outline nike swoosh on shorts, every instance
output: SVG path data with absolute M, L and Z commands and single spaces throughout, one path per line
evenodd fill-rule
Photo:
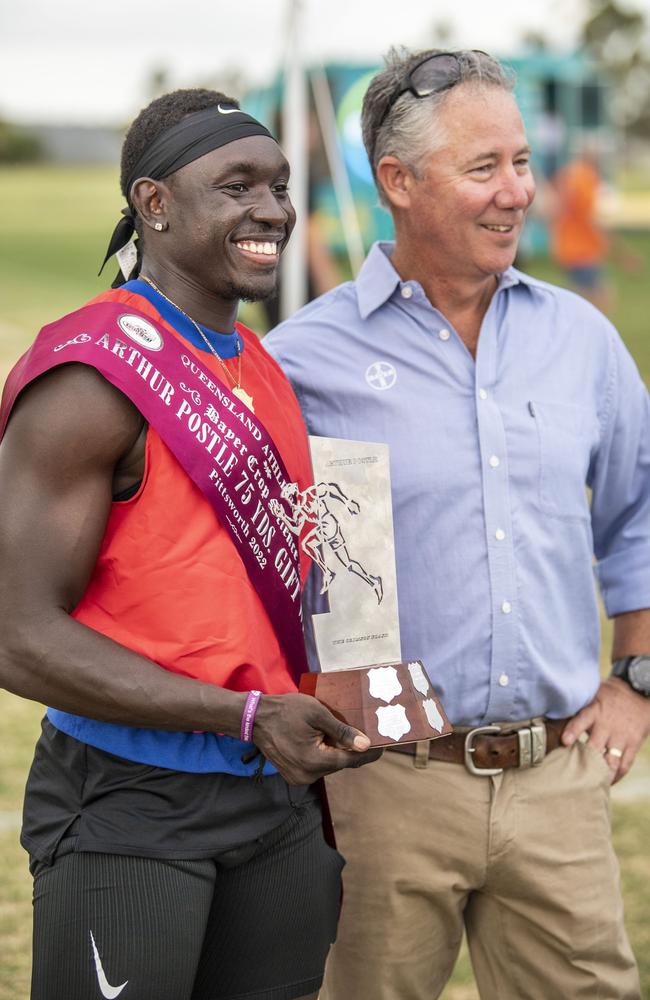
M 92 931 L 90 931 L 90 936 L 97 976 L 101 993 L 106 1000 L 115 1000 L 120 994 L 128 982 L 128 980 L 119 986 L 111 986 L 106 978 L 98 951 L 96 945 Z

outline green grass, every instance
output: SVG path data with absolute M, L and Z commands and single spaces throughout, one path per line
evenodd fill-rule
M 108 285 L 115 271 L 112 261 L 101 279 L 95 277 L 122 204 L 114 169 L 24 168 L 0 168 L 0 218 L 3 224 L 0 245 L 0 377 L 5 373 L 29 343 L 40 326 L 73 309 Z M 21 807 L 22 791 L 42 711 L 39 706 L 19 700 L 0 690 L 0 716 L 3 720 L 3 744 L 0 766 L 0 1000 L 26 1000 L 29 993 L 31 889 L 24 852 L 19 846 L 15 819 Z M 629 934 L 640 965 L 644 994 L 650 996 L 650 863 L 647 849 L 649 812 L 648 801 L 622 802 L 613 800 L 614 839 L 620 859 Z M 616 293 L 612 316 L 646 380 L 650 384 L 650 329 L 648 321 L 647 273 L 650 266 L 650 233 L 638 232 L 624 237 L 645 261 L 642 274 L 630 275 L 613 266 L 611 276 Z M 443 1000 L 478 1000 L 466 949 L 464 949 Z M 562 277 L 546 260 L 532 260 L 526 267 L 532 274 L 559 282 Z M 645 747 L 632 775 L 650 776 L 650 747 Z M 609 630 L 606 626 L 603 663 L 609 647 Z
M 27 868 L 27 856 L 18 842 L 18 824 L 25 781 L 35 742 L 38 735 L 42 708 L 34 703 L 25 701 L 0 690 L 0 711 L 4 720 L 3 751 L 0 757 L 0 1000 L 24 1000 L 28 997 L 31 962 L 31 881 Z
M 0 361 L 10 360 L 42 325 L 73 309 L 106 287 L 106 278 L 114 275 L 114 263 L 109 264 L 102 280 L 97 275 L 109 237 L 118 218 L 122 202 L 114 171 L 103 168 L 83 169 L 32 167 L 0 169 L 0 207 L 3 235 L 0 247 L 0 319 L 2 336 Z

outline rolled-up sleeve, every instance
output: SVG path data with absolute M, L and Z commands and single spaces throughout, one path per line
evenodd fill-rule
M 611 343 L 609 380 L 605 396 L 601 443 L 592 469 L 592 523 L 596 564 L 595 568 L 607 614 L 611 617 L 623 613 L 650 607 L 650 397 L 634 363 L 618 336 L 613 335 Z

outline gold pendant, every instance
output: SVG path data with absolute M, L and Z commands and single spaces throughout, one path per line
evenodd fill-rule
M 242 402 L 254 413 L 253 399 L 251 395 L 248 394 L 242 386 L 237 386 L 232 389 L 232 394 Z

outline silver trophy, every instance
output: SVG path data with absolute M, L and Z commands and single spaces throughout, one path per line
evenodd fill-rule
M 321 609 L 311 617 L 320 671 L 301 676 L 300 690 L 318 698 L 339 718 L 368 734 L 374 747 L 433 739 L 453 731 L 421 660 L 404 663 L 401 659 L 388 445 L 311 436 L 310 443 L 315 484 L 302 491 L 292 482 L 282 489 L 282 503 L 274 503 L 275 516 L 300 539 L 300 545 L 318 568 Z

